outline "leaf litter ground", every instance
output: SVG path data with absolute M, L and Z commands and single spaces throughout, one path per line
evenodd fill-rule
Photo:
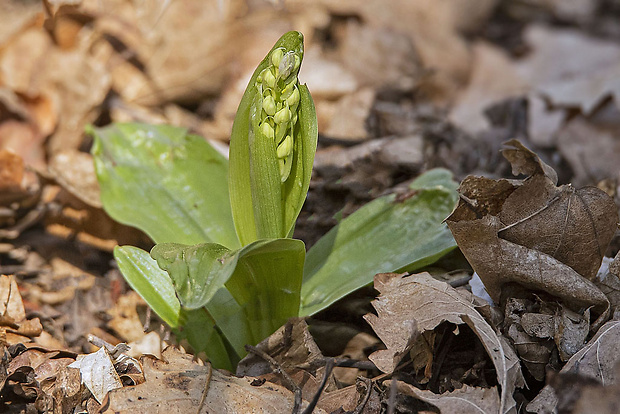
M 616 234 L 620 148 L 618 143 L 617 70 L 620 58 L 613 1 L 586 2 L 570 10 L 558 2 L 502 2 L 480 2 L 473 16 L 454 5 L 435 8 L 403 1 L 386 8 L 381 2 L 316 2 L 312 8 L 291 3 L 285 18 L 271 2 L 261 6 L 223 2 L 225 9 L 197 7 L 189 20 L 190 0 L 149 10 L 118 0 L 98 10 L 92 2 L 46 2 L 47 20 L 38 2 L 6 2 L 1 33 L 0 150 L 0 177 L 0 268 L 5 275 L 0 280 L 0 405 L 7 412 L 158 412 L 177 410 L 184 412 L 302 412 L 315 405 L 314 412 L 552 412 L 610 412 L 617 401 L 619 262 L 611 259 L 620 246 Z M 333 225 L 375 197 L 390 192 L 403 193 L 407 182 L 431 167 L 448 167 L 461 181 L 459 206 L 448 220 L 461 251 L 444 258 L 427 272 L 414 275 L 381 274 L 374 287 L 360 290 L 307 321 L 295 319 L 253 349 L 238 368 L 239 378 L 214 370 L 177 348 L 163 348 L 175 340 L 131 290 L 111 263 L 110 249 L 118 243 L 150 248 L 149 237 L 112 221 L 102 210 L 87 147 L 82 127 L 88 122 L 139 120 L 183 125 L 211 139 L 226 139 L 241 92 L 234 81 L 254 66 L 257 56 L 243 56 L 245 49 L 261 55 L 272 39 L 290 28 L 291 15 L 318 34 L 309 37 L 307 81 L 317 103 L 321 136 L 310 193 L 296 234 L 310 246 Z M 492 305 L 474 296 L 486 293 L 467 284 L 473 272 L 486 286 Z M 615 206 L 602 192 L 583 185 L 596 185 L 615 198 Z M 501 144 L 516 137 L 536 154 L 513 141 L 507 148 Z M 202 36 L 206 24 L 220 37 Z M 181 67 L 185 56 L 205 56 Z M 219 13 L 227 14 L 235 23 L 223 25 Z M 272 36 L 265 29 L 274 26 L 283 28 Z M 509 166 L 522 176 L 512 181 Z M 152 39 L 167 38 L 166 47 Z M 127 32 L 127 24 L 142 28 Z

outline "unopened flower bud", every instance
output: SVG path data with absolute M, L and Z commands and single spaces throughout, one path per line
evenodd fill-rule
M 300 98 L 300 94 L 298 89 L 296 85 L 294 88 L 292 92 L 288 98 L 286 98 L 286 101 L 289 106 L 289 107 L 296 108 L 296 106 L 299 102 Z
M 293 141 L 290 135 L 287 135 L 285 139 L 278 145 L 277 150 L 277 157 L 280 158 L 284 158 L 291 154 L 293 149 Z
M 263 110 L 270 116 L 274 116 L 276 112 L 276 105 L 275 101 L 271 95 L 267 95 L 263 100 Z
M 271 70 L 268 68 L 262 72 L 262 77 L 264 82 L 268 87 L 273 89 L 275 87 L 276 83 L 276 79 L 274 75 Z
M 261 131 L 264 136 L 270 139 L 274 139 L 274 130 L 272 126 L 267 122 L 266 121 L 261 124 Z
M 289 122 L 291 118 L 292 115 L 290 110 L 288 107 L 284 107 L 276 113 L 275 113 L 274 117 L 274 121 L 278 124 L 284 124 Z
M 271 55 L 271 62 L 273 66 L 278 67 L 279 67 L 281 61 L 284 54 L 284 52 L 282 48 L 277 48 L 279 49 L 274 50 Z
M 285 79 L 292 73 L 295 68 L 296 58 L 295 60 L 296 55 L 292 50 L 284 54 L 278 66 L 279 72 L 279 76 L 281 79 Z

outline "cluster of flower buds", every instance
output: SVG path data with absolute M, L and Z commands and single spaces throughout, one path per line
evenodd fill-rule
M 262 106 L 259 127 L 263 136 L 274 141 L 279 165 L 281 181 L 285 182 L 290 174 L 293 157 L 294 129 L 298 119 L 298 109 L 300 98 L 298 83 L 298 75 L 301 59 L 294 51 L 287 51 L 283 48 L 276 48 L 270 55 L 270 63 L 258 76 L 256 85 Z

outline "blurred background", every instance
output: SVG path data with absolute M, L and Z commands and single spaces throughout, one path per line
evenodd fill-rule
M 83 130 L 87 124 L 104 125 L 111 122 L 134 121 L 180 125 L 205 137 L 225 151 L 237 105 L 252 71 L 283 32 L 297 29 L 305 34 L 306 52 L 300 80 L 307 83 L 317 106 L 320 136 L 313 183 L 297 234 L 310 244 L 335 223 L 334 212 L 347 214 L 369 200 L 394 189 L 430 167 L 447 167 L 460 179 L 470 173 L 510 177 L 510 171 L 498 151 L 505 140 L 518 138 L 559 171 L 560 183 L 600 186 L 617 198 L 620 159 L 620 118 L 616 98 L 620 88 L 620 1 L 614 0 L 338 0 L 5 0 L 0 3 L 0 147 L 5 161 L 0 187 L 16 192 L 7 200 L 37 204 L 29 197 L 42 178 L 59 184 L 61 189 L 91 208 L 101 209 L 88 151 L 92 142 Z M 14 226 L 21 217 L 8 211 L 4 220 Z M 311 233 L 303 220 L 311 220 Z

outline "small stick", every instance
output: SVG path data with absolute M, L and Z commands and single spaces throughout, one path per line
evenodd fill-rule
M 207 366 L 208 368 L 205 385 L 200 402 L 198 407 L 197 414 L 200 414 L 206 400 L 206 396 L 207 396 L 210 384 L 212 377 L 213 370 L 212 365 L 208 362 L 207 361 Z
M 372 381 L 368 378 L 364 378 L 363 380 L 367 387 L 367 391 L 363 401 L 359 404 L 353 412 L 352 414 L 361 414 L 363 409 L 366 405 L 369 400 L 370 396 L 372 392 Z
M 294 405 L 292 413 L 297 414 L 300 410 L 302 398 L 301 391 L 299 387 L 292 379 L 288 374 L 280 365 L 276 360 L 269 355 L 263 351 L 255 347 L 250 345 L 245 346 L 246 351 L 262 358 L 270 364 L 274 372 L 279 373 L 283 378 L 287 384 L 288 388 L 294 390 L 294 397 L 295 395 Z
M 303 412 L 303 414 L 311 414 L 314 410 L 323 391 L 327 383 L 328 379 L 332 372 L 334 365 L 334 358 L 328 358 L 325 366 L 325 370 L 323 378 L 321 383 L 319 387 L 312 400 Z

